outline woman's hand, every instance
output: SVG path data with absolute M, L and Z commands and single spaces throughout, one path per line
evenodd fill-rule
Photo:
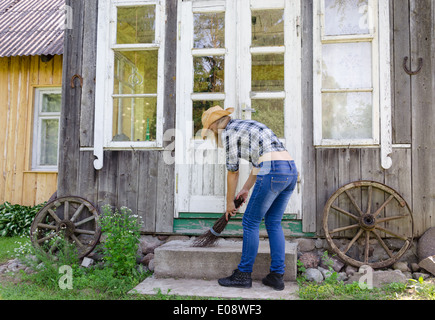
M 226 211 L 226 221 L 228 221 L 230 216 L 232 217 L 236 215 L 237 211 L 236 207 L 235 206 L 234 201 L 230 201 L 232 202 L 227 202 Z
M 240 192 L 236 195 L 236 199 L 239 199 L 239 197 L 242 197 L 243 201 L 243 204 L 246 203 L 249 193 L 249 189 L 244 189 L 244 188 L 240 190 Z

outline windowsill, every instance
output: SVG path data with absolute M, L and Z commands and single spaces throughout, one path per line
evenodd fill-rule
M 348 145 L 344 145 L 337 144 L 333 145 L 314 145 L 314 148 L 318 149 L 325 148 L 323 149 L 332 148 L 332 149 L 335 148 L 379 148 L 382 146 L 378 145 L 367 145 L 359 144 L 351 145 L 353 144 Z
M 156 146 L 152 147 L 148 147 L 140 146 L 142 147 L 132 146 L 128 146 L 122 147 L 116 146 L 118 147 L 104 147 L 103 150 L 106 151 L 165 151 L 165 148 Z M 82 152 L 90 152 L 94 151 L 94 147 L 81 147 L 80 150 Z
M 58 174 L 58 170 L 41 170 L 33 169 L 35 170 L 31 170 L 23 171 L 23 173 L 29 173 L 46 174 Z

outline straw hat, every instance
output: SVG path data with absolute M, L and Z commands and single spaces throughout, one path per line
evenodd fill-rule
M 222 107 L 218 106 L 213 106 L 215 107 L 210 108 L 204 112 L 202 116 L 202 120 L 203 128 L 201 134 L 202 138 L 204 139 L 207 134 L 208 129 L 212 123 L 220 119 L 225 116 L 227 116 L 233 113 L 234 112 L 234 108 L 228 108 L 224 110 Z

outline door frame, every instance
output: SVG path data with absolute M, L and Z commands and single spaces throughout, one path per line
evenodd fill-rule
M 292 34 L 296 36 L 286 36 L 284 46 L 284 58 L 285 64 L 284 77 L 285 81 L 284 88 L 285 145 L 294 159 L 298 168 L 300 177 L 303 177 L 302 170 L 302 141 L 301 56 L 302 48 L 301 5 L 300 1 L 286 0 L 245 0 L 185 1 L 179 0 L 178 12 L 177 53 L 177 95 L 175 147 L 176 170 L 175 203 L 175 218 L 181 212 L 192 212 L 188 197 L 194 198 L 199 203 L 203 203 L 198 208 L 198 213 L 203 209 L 217 208 L 212 212 L 220 212 L 225 210 L 225 195 L 220 206 L 218 196 L 192 196 L 188 194 L 188 188 L 182 188 L 183 183 L 189 180 L 189 171 L 194 163 L 194 152 L 200 142 L 191 139 L 193 133 L 189 121 L 192 117 L 192 100 L 193 84 L 189 77 L 186 82 L 186 74 L 191 73 L 193 78 L 192 44 L 193 36 L 193 19 L 187 17 L 192 16 L 193 2 L 200 4 L 214 4 L 217 11 L 222 10 L 222 4 L 225 10 L 225 93 L 221 94 L 225 101 L 224 107 L 235 107 L 234 118 L 243 119 L 242 105 L 250 109 L 251 98 L 268 98 L 274 94 L 251 93 L 251 50 L 250 46 L 251 38 L 251 8 L 260 9 L 273 9 L 282 8 L 284 3 L 285 20 L 284 27 L 286 35 Z M 302 218 L 302 204 L 301 185 L 304 179 L 299 179 L 297 188 L 292 197 L 288 208 L 292 214 L 296 214 L 297 219 Z M 240 174 L 239 181 L 239 188 L 243 183 L 250 171 Z M 219 161 L 225 162 L 224 152 L 220 152 Z M 224 170 L 225 182 L 226 188 L 226 170 Z M 245 27 L 239 29 L 240 24 Z M 203 197 L 201 201 L 196 197 Z M 231 91 L 227 88 L 236 88 Z

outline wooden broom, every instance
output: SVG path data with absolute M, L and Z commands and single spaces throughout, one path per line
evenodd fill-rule
M 214 245 L 219 238 L 221 234 L 226 227 L 231 217 L 229 214 L 228 218 L 228 222 L 226 218 L 226 214 L 223 214 L 215 223 L 212 228 L 211 228 L 206 232 L 197 238 L 193 243 L 192 247 L 210 247 Z M 234 202 L 236 209 L 237 209 L 243 204 L 244 200 L 241 196 L 239 199 L 235 199 Z

